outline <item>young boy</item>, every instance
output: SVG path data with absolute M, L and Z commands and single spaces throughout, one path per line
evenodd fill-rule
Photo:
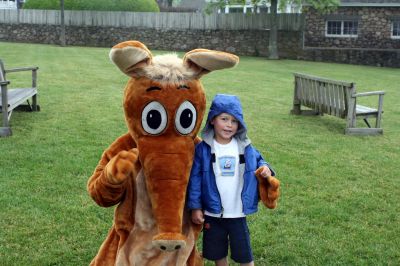
M 277 183 L 276 198 L 272 200 L 274 208 L 278 194 L 279 181 L 274 178 L 275 174 L 256 149 L 251 145 L 246 133 L 247 129 L 243 119 L 242 108 L 238 96 L 219 94 L 214 97 L 208 116 L 206 124 L 202 132 L 203 141 L 197 145 L 188 187 L 188 199 L 187 206 L 192 212 L 192 221 L 197 224 L 203 224 L 203 257 L 209 260 L 215 261 L 215 265 L 228 265 L 227 256 L 229 243 L 231 251 L 231 258 L 242 265 L 254 265 L 246 216 L 256 212 L 259 199 L 258 182 L 255 172 L 260 178 Z

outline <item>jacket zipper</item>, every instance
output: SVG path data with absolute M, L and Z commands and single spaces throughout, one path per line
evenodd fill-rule
M 216 184 L 216 178 L 214 173 L 214 179 L 215 185 L 217 189 L 217 191 L 219 198 L 221 206 L 221 213 L 220 218 L 223 218 L 223 215 L 224 209 L 222 205 L 222 202 L 220 194 L 218 188 Z
M 214 168 L 213 164 L 217 164 L 216 163 L 215 153 L 211 153 L 211 165 L 212 173 L 214 177 L 214 184 L 216 188 L 219 198 L 221 206 L 221 213 L 220 218 L 223 218 L 223 215 L 224 209 L 222 205 L 222 202 L 221 197 L 219 192 L 218 187 L 216 183 L 216 178 L 214 170 Z

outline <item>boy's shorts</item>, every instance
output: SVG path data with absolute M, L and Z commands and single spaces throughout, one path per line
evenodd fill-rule
M 241 218 L 218 218 L 205 215 L 203 234 L 203 257 L 213 261 L 221 259 L 228 255 L 228 244 L 230 245 L 231 257 L 236 263 L 248 263 L 253 261 L 253 257 L 251 248 L 249 232 L 245 216 Z

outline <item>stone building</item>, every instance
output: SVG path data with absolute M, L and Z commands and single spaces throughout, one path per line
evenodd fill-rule
M 304 38 L 304 53 L 306 58 L 318 61 L 325 61 L 349 63 L 386 66 L 400 66 L 400 0 L 341 0 L 340 6 L 334 11 L 329 13 L 323 14 L 310 7 L 303 7 L 303 11 L 305 15 Z

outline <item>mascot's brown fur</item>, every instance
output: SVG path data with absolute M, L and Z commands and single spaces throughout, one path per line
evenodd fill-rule
M 119 138 L 104 152 L 98 165 L 88 183 L 88 191 L 97 204 L 106 207 L 118 204 L 115 211 L 114 224 L 91 265 L 201 265 L 201 259 L 196 252 L 195 243 L 201 228 L 193 224 L 184 210 L 186 188 L 194 154 L 194 148 L 206 105 L 204 90 L 198 78 L 211 71 L 232 67 L 240 60 L 234 55 L 221 52 L 199 49 L 188 52 L 182 60 L 173 55 L 153 56 L 146 46 L 136 41 L 129 41 L 118 44 L 111 49 L 110 58 L 124 73 L 131 77 L 125 89 L 124 104 L 125 117 L 129 132 Z
M 123 73 L 131 77 L 126 86 L 123 105 L 128 129 L 128 133 L 118 138 L 105 150 L 99 163 L 88 182 L 88 191 L 97 204 L 106 207 L 117 205 L 114 216 L 114 223 L 91 265 L 134 265 L 138 266 L 151 265 L 202 265 L 202 260 L 196 249 L 195 242 L 202 228 L 192 223 L 188 212 L 184 211 L 187 185 L 193 158 L 195 144 L 199 141 L 197 134 L 201 125 L 206 105 L 204 90 L 198 78 L 212 71 L 235 66 L 239 60 L 237 56 L 231 54 L 203 49 L 193 50 L 185 54 L 183 60 L 173 55 L 153 56 L 146 46 L 137 41 L 126 41 L 111 48 L 110 57 Z M 272 182 L 259 178 L 261 200 L 270 208 L 275 207 L 279 193 L 278 188 L 279 184 L 271 186 Z

